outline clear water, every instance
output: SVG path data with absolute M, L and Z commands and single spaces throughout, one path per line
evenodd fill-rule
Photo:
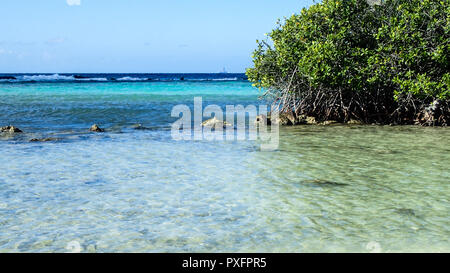
M 192 141 L 175 142 L 170 138 L 171 107 L 180 103 L 192 104 L 194 96 L 203 96 L 203 104 L 256 104 L 258 93 L 247 81 L 216 82 L 72 82 L 0 83 L 0 125 L 14 124 L 26 132 L 21 135 L 12 136 L 7 134 L 0 135 L 0 252 L 66 252 L 71 243 L 78 242 L 82 252 L 324 252 L 371 251 L 394 252 L 450 251 L 450 170 L 450 129 L 444 128 L 369 126 L 303 126 L 280 129 L 280 149 L 270 152 L 260 151 L 258 144 L 252 141 L 224 142 Z M 41 143 L 28 142 L 34 137 L 59 137 L 60 141 Z M 107 132 L 100 134 L 86 132 L 94 122 L 106 128 Z M 139 122 L 150 130 L 133 130 L 130 126 Z

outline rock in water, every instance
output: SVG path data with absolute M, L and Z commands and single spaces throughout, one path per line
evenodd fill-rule
M 48 137 L 50 138 L 40 138 L 42 139 L 35 138 L 30 140 L 30 142 L 47 142 L 60 140 L 58 138 L 54 138 Z
M 278 118 L 273 121 L 274 124 L 278 124 L 282 126 L 302 125 L 307 124 L 315 124 L 315 119 L 312 117 L 308 117 L 304 115 L 297 115 L 293 112 L 286 112 L 288 113 L 283 113 L 279 114 Z M 314 119 L 314 123 L 308 123 L 312 121 L 313 120 L 310 119 Z
M 281 126 L 286 126 L 293 125 L 292 121 L 286 116 L 288 115 L 281 114 L 274 120 L 274 124 L 277 124 Z
M 298 125 L 300 124 L 298 119 L 294 113 L 292 112 L 288 112 L 284 113 L 279 113 L 277 118 L 273 120 L 273 123 L 281 126 L 285 126 Z
M 312 180 L 304 180 L 303 183 L 306 183 L 313 186 L 327 187 L 332 186 L 330 187 L 337 186 L 348 186 L 348 184 L 332 181 L 323 180 L 319 179 L 316 179 Z
M 0 128 L 0 132 L 15 133 L 22 133 L 23 131 L 16 127 L 12 126 L 5 126 Z
M 131 126 L 132 129 L 137 130 L 149 130 L 150 128 L 143 126 L 141 125 L 143 124 L 135 124 Z
M 204 127 L 210 127 L 215 129 L 216 128 L 222 127 L 224 128 L 228 127 L 233 126 L 233 125 L 225 121 L 220 120 L 215 117 L 207 120 L 202 123 L 203 128 Z
M 362 125 L 363 123 L 359 121 L 354 119 L 350 119 L 347 123 L 347 124 L 354 125 Z
M 414 210 L 413 209 L 401 208 L 400 209 L 396 209 L 395 211 L 400 214 L 408 216 L 417 216 Z
M 310 125 L 314 125 L 318 123 L 317 122 L 315 118 L 316 117 L 309 116 L 307 117 L 306 118 L 306 123 Z
M 270 117 L 268 117 L 264 115 L 257 115 L 255 121 L 255 125 L 262 125 L 266 126 L 267 125 L 271 125 L 271 122 Z
M 101 128 L 96 124 L 95 124 L 91 126 L 89 130 L 92 132 L 104 132 L 105 130 Z
M 307 124 L 307 116 L 305 115 L 298 115 L 296 119 L 296 125 L 303 125 Z
M 319 124 L 322 125 L 328 125 L 337 124 L 338 122 L 334 120 L 329 120 L 325 121 Z
M 285 126 L 300 125 L 307 124 L 307 119 L 310 118 L 304 115 L 297 115 L 293 112 L 287 112 L 285 113 L 279 113 L 277 117 L 278 118 L 272 118 L 271 112 L 270 114 L 269 112 L 267 117 L 264 115 L 260 115 L 256 116 L 255 123 L 257 125 L 276 125 Z

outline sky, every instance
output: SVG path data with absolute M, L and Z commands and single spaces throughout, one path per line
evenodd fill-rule
M 0 7 L 0 73 L 145 73 L 212 73 L 221 71 L 225 68 L 229 72 L 240 73 L 252 65 L 251 55 L 256 46 L 256 40 L 261 39 L 276 26 L 277 19 L 289 16 L 312 4 L 313 0 L 143 0 L 3 0 Z

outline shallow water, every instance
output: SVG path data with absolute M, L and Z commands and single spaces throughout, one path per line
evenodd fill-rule
M 394 252 L 450 251 L 450 170 L 450 130 L 446 128 L 427 128 L 408 126 L 302 126 L 281 128 L 280 145 L 277 151 L 260 151 L 258 141 L 211 142 L 207 141 L 173 141 L 170 136 L 170 125 L 175 119 L 170 117 L 171 107 L 182 102 L 192 106 L 193 96 L 203 96 L 203 105 L 256 104 L 258 92 L 245 81 L 225 82 L 50 83 L 0 84 L 0 125 L 13 124 L 24 130 L 25 134 L 14 136 L 4 134 L 0 136 L 0 252 L 66 252 L 75 241 L 83 252 L 321 252 L 371 251 Z M 89 133 L 85 130 L 94 122 L 108 129 L 104 134 Z M 30 143 L 32 137 L 59 137 L 59 141 L 44 143 Z M 133 130 L 130 126 L 139 122 L 150 130 Z

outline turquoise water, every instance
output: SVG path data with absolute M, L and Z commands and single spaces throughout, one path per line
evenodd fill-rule
M 275 151 L 261 151 L 256 141 L 175 141 L 171 139 L 170 127 L 175 118 L 170 117 L 171 108 L 180 103 L 192 106 L 194 96 L 202 96 L 204 105 L 257 104 L 258 92 L 245 81 L 171 82 L 81 82 L 5 83 L 0 85 L 0 126 L 14 124 L 26 133 L 16 135 L 0 134 L 0 252 L 67 252 L 74 243 L 81 252 L 325 252 L 371 251 L 394 252 L 450 251 L 450 170 L 450 130 L 446 128 L 371 126 L 303 126 L 280 128 L 280 147 Z M 106 129 L 106 133 L 91 133 L 86 131 L 95 122 Z M 54 136 L 58 141 L 33 143 L 29 139 Z M 148 130 L 134 130 L 132 125 L 140 123 Z

